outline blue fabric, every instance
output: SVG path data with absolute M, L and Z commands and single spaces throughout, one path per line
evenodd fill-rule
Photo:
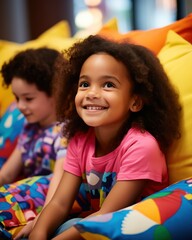
M 81 220 L 83 219 L 81 218 L 75 218 L 71 219 L 63 223 L 56 231 L 53 237 L 57 236 L 58 235 L 68 229 L 73 226 Z
M 168 187 L 150 196 L 138 203 L 122 210 L 85 219 L 74 225 L 79 231 L 83 238 L 89 240 L 106 240 L 110 239 L 117 240 L 121 239 L 132 240 L 191 240 L 192 238 L 192 176 L 191 178 L 183 180 Z
M 16 145 L 18 137 L 23 127 L 25 118 L 24 117 L 17 107 L 16 103 L 14 101 L 9 107 L 0 120 L 0 139 L 1 137 L 0 146 L 0 169 L 8 158 L 14 149 Z

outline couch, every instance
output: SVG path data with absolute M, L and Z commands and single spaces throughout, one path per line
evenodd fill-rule
M 122 34 L 118 30 L 118 24 L 115 18 L 103 26 L 97 34 L 107 38 L 112 38 L 118 41 L 124 39 L 137 44 L 140 44 L 150 49 L 156 54 L 176 89 L 179 93 L 183 111 L 182 120 L 182 131 L 181 139 L 173 144 L 167 156 L 167 161 L 170 179 L 170 186 L 157 193 L 153 194 L 142 201 L 130 207 L 115 212 L 94 217 L 76 224 L 76 227 L 81 234 L 83 238 L 94 240 L 123 239 L 138 240 L 142 239 L 149 240 L 192 240 L 192 188 L 192 136 L 191 132 L 192 126 L 192 37 L 192 13 L 182 19 L 164 27 L 144 31 L 140 30 L 132 31 Z M 0 56 L 1 54 L 0 66 L 17 52 L 27 48 L 34 48 L 46 45 L 61 50 L 69 47 L 78 39 L 84 37 L 89 33 L 83 34 L 79 33 L 75 36 L 71 36 L 69 26 L 66 21 L 61 21 L 45 32 L 37 39 L 21 44 L 0 40 Z M 14 100 L 10 89 L 5 89 L 0 85 L 0 127 L 3 128 L 2 121 Z M 5 137 L 4 144 L 9 141 L 9 145 L 14 145 L 18 136 L 12 136 L 14 131 L 10 131 L 10 135 Z M 1 156 L 1 149 L 5 150 L 0 140 L 0 158 Z M 15 124 L 19 123 L 15 117 Z M 7 155 L 11 154 L 11 149 Z M 3 78 L 0 78 L 1 83 Z

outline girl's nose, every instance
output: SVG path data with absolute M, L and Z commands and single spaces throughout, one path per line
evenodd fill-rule
M 90 99 L 99 98 L 100 94 L 100 92 L 98 88 L 94 87 L 93 87 L 89 89 L 87 93 L 86 97 Z
M 23 101 L 18 101 L 17 104 L 18 108 L 20 111 L 24 111 L 26 108 L 26 106 Z

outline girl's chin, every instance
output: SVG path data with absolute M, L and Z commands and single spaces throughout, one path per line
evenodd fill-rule
M 30 117 L 26 117 L 27 122 L 33 124 L 31 123 L 36 123 L 38 121 Z
M 97 122 L 91 122 L 87 121 L 85 122 L 87 126 L 88 125 L 90 127 L 99 127 L 101 125 L 96 123 Z

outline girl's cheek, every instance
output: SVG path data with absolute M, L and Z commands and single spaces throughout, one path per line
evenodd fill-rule
M 79 103 L 79 98 L 78 94 L 76 94 L 75 99 L 75 106 L 77 107 Z

